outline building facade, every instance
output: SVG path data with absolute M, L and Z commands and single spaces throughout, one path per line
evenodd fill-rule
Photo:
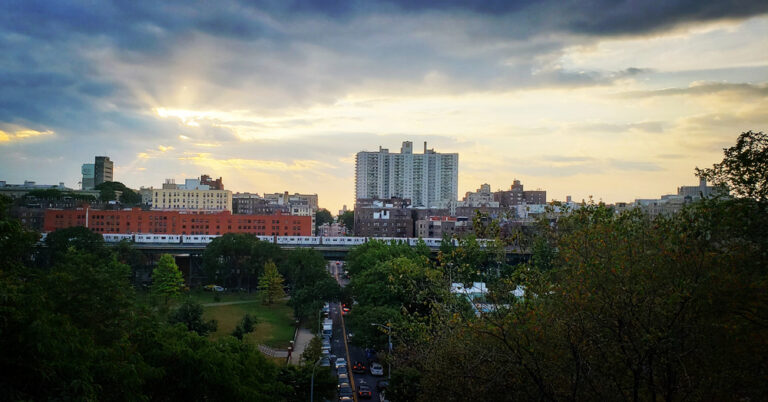
M 98 233 L 118 233 L 122 234 L 139 233 L 151 233 L 189 235 L 220 235 L 228 233 L 248 233 L 256 235 L 285 236 L 311 236 L 312 223 L 310 217 L 293 216 L 280 214 L 270 215 L 233 215 L 228 211 L 213 213 L 194 213 L 182 211 L 145 211 L 137 208 L 126 210 L 98 210 L 85 207 L 76 209 L 64 210 L 49 209 L 45 211 L 44 231 L 48 232 L 76 226 L 84 226 Z
M 207 185 L 210 189 L 217 190 L 224 190 L 224 186 L 223 184 L 222 177 L 217 178 L 219 179 L 214 180 L 208 175 L 204 174 L 200 176 L 200 181 L 202 185 Z
M 174 189 L 153 189 L 151 208 L 155 210 L 176 210 L 199 211 L 232 211 L 232 193 L 228 190 Z
M 354 214 L 354 232 L 355 236 L 369 237 L 413 237 L 413 220 L 409 200 L 405 200 L 396 198 L 385 200 L 359 199 L 355 207 Z
M 95 185 L 95 164 L 83 164 L 81 168 L 82 179 L 81 180 L 81 190 L 90 190 L 94 189 Z
M 511 207 L 526 204 L 546 204 L 546 191 L 542 190 L 533 190 L 526 191 L 519 180 L 514 180 L 509 190 L 503 191 L 498 191 L 494 193 L 494 200 L 498 202 L 501 207 Z
M 290 209 L 288 205 L 284 205 L 270 204 L 268 201 L 257 194 L 247 193 L 235 193 L 232 197 L 233 214 L 254 215 L 271 215 L 279 212 L 286 215 L 290 214 Z
M 404 141 L 400 153 L 389 153 L 389 150 L 380 147 L 378 152 L 359 152 L 356 156 L 356 182 L 355 187 L 356 199 L 382 199 L 397 198 L 410 199 L 414 207 L 430 207 L 456 200 L 458 196 L 458 153 L 437 153 L 432 149 L 428 149 L 425 141 L 423 154 L 414 154 L 412 141 Z
M 94 187 L 105 182 L 113 182 L 113 172 L 114 164 L 109 157 L 105 156 L 96 156 L 94 166 Z

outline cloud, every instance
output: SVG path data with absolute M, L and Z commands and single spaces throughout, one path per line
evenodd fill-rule
M 31 129 L 19 129 L 12 131 L 5 131 L 0 129 L 0 144 L 8 144 L 44 136 L 51 136 L 55 134 L 52 130 L 39 131 Z
M 756 97 L 761 98 L 768 97 L 768 84 L 732 83 L 700 82 L 695 82 L 686 88 L 669 88 L 657 90 L 634 91 L 618 94 L 617 97 L 622 98 L 646 98 L 666 96 L 672 96 L 691 95 L 696 96 L 726 93 L 733 93 L 739 96 L 747 97 L 751 98 Z

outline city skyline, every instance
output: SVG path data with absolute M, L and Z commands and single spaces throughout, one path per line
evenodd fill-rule
M 227 189 L 236 192 L 282 192 L 319 194 L 320 206 L 332 211 L 354 205 L 356 153 L 385 147 L 396 151 L 403 141 L 426 142 L 440 153 L 459 153 L 458 198 L 487 182 L 495 189 L 506 189 L 518 178 L 530 189 L 546 189 L 550 200 L 595 198 L 611 203 L 658 196 L 697 182 L 693 168 L 711 166 L 742 131 L 765 131 L 768 121 L 768 5 L 764 2 L 667 2 L 663 5 L 563 2 L 449 2 L 440 6 L 429 2 L 311 3 L 293 2 L 254 6 L 234 1 L 197 5 L 11 1 L 0 6 L 0 177 L 10 183 L 60 183 L 78 189 L 82 165 L 103 154 L 114 162 L 114 179 L 130 187 L 157 186 L 166 178 L 223 177 Z

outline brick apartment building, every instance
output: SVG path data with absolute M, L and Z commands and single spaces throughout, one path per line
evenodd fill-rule
M 308 216 L 294 216 L 278 213 L 274 215 L 233 215 L 228 211 L 213 213 L 198 213 L 179 211 L 146 211 L 136 208 L 128 210 L 98 210 L 87 208 L 79 208 L 70 210 L 49 209 L 45 211 L 45 215 L 43 228 L 45 232 L 77 226 L 84 226 L 98 233 L 119 233 L 123 234 L 138 233 L 154 233 L 188 235 L 196 234 L 209 235 L 219 235 L 229 233 L 248 233 L 256 235 L 297 236 L 312 236 L 312 219 Z

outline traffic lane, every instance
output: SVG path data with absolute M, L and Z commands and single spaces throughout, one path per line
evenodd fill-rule
M 364 363 L 366 367 L 365 373 L 353 373 L 353 378 L 355 385 L 355 391 L 357 392 L 359 384 L 364 384 L 370 387 L 372 394 L 371 400 L 378 401 L 379 396 L 376 390 L 376 382 L 386 377 L 380 376 L 371 376 L 368 365 L 369 363 L 364 349 L 357 346 L 347 338 L 348 341 L 349 357 L 347 361 L 349 372 L 353 364 L 358 361 Z M 349 317 L 343 315 L 338 304 L 336 313 L 341 321 L 341 317 Z M 343 287 L 348 281 L 339 278 L 339 282 Z M 348 333 L 351 332 L 346 325 Z M 346 319 L 345 324 L 347 324 Z

